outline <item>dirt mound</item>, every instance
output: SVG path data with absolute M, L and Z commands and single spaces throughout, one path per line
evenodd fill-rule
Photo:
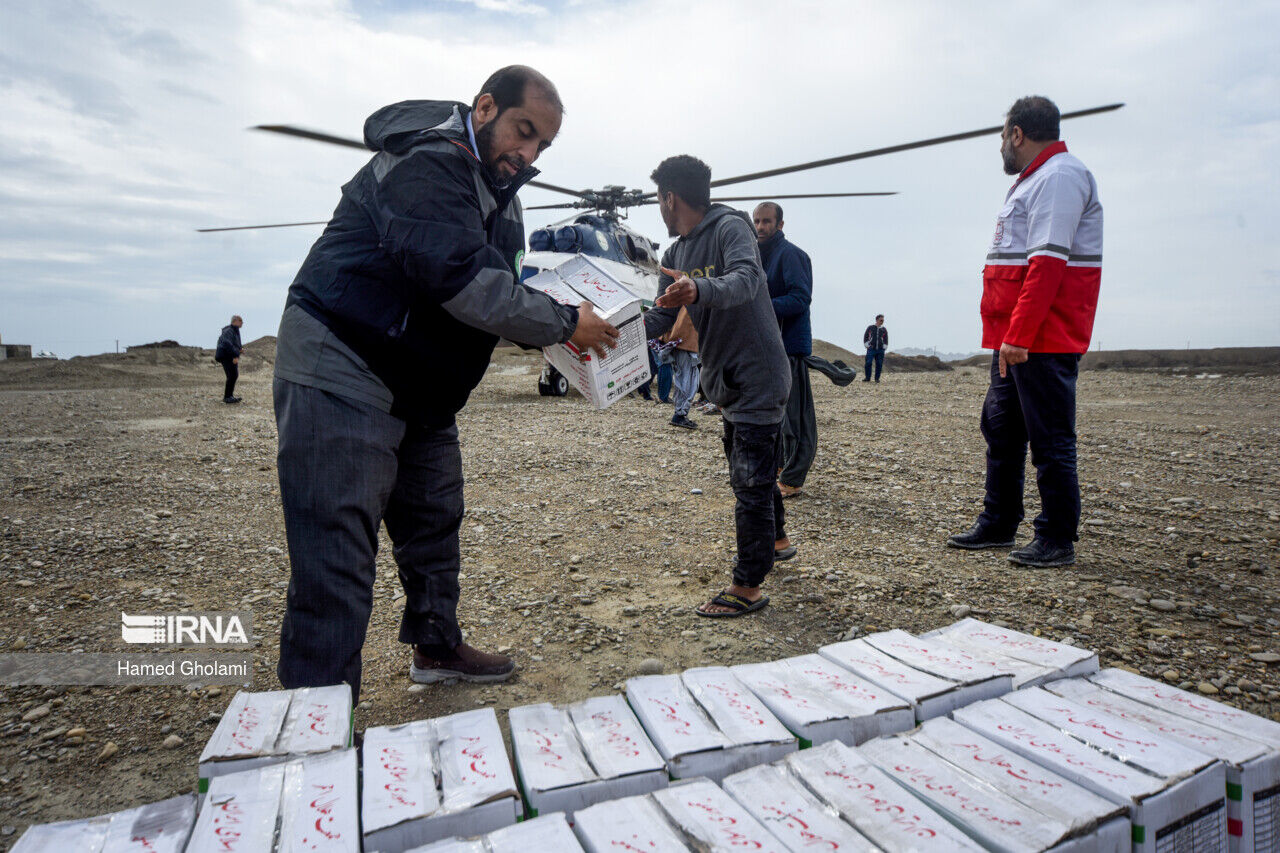
M 905 356 L 888 351 L 885 357 L 884 368 L 885 372 L 896 372 L 905 373 L 947 371 L 953 369 L 950 365 L 934 356 Z M 861 370 L 865 357 L 865 353 L 857 354 L 838 346 L 819 339 L 813 339 L 813 354 L 829 361 L 841 360 L 856 370 Z
M 25 390 L 81 390 L 131 388 L 178 387 L 210 383 L 221 385 L 223 378 L 222 370 L 213 360 L 213 350 L 166 341 L 130 347 L 126 352 L 74 357 L 66 360 L 41 359 L 0 361 L 0 389 Z M 244 348 L 239 365 L 241 375 L 254 373 L 274 364 L 276 339 L 271 335 L 252 342 Z
M 1166 372 L 1205 371 L 1228 374 L 1259 374 L 1272 375 L 1280 372 L 1280 347 L 1239 347 L 1225 348 L 1170 350 L 1125 350 L 1089 352 L 1082 358 L 1081 370 L 1141 370 Z M 990 354 L 980 354 L 951 364 L 959 366 L 986 366 L 990 364 Z
M 132 352 L 136 350 L 141 350 L 161 348 L 177 348 L 183 346 L 174 340 L 168 339 L 167 340 L 139 345 L 132 345 L 127 347 L 127 352 Z

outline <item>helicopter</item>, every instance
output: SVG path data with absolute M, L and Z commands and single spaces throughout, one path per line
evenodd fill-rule
M 520 267 L 523 280 L 581 254 L 590 257 L 651 308 L 658 295 L 659 271 L 658 243 L 623 224 L 631 208 L 658 203 L 656 190 L 647 192 L 618 185 L 606 185 L 598 189 L 576 190 L 533 179 L 526 185 L 573 197 L 571 201 L 527 207 L 523 210 L 575 209 L 584 211 L 559 222 L 533 230 L 528 237 L 529 248 Z M 994 134 L 1002 133 L 1003 125 L 989 127 L 744 174 L 710 181 L 712 189 L 716 188 Z M 253 129 L 369 151 L 363 141 L 289 125 L 256 125 Z M 711 197 L 712 202 L 725 202 L 887 196 L 896 192 L 882 191 L 726 196 Z M 546 361 L 537 381 L 541 396 L 566 396 L 569 388 L 568 380 Z M 326 225 L 327 220 L 276 224 L 202 228 L 196 230 L 204 233 L 315 225 Z M 1121 102 L 1059 114 L 1062 120 L 1110 112 L 1125 106 Z

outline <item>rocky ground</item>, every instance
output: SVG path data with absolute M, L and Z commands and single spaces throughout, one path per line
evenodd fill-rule
M 535 357 L 507 349 L 500 354 L 460 420 L 467 487 L 461 620 L 473 644 L 512 652 L 522 669 L 510 685 L 410 687 L 406 649 L 396 642 L 399 590 L 389 546 L 382 550 L 357 728 L 487 706 L 566 701 L 614 690 L 644 665 L 672 671 L 695 665 L 763 660 L 801 653 L 859 631 L 934 629 L 966 613 L 1096 649 L 1105 664 L 1126 666 L 1272 718 L 1280 718 L 1280 480 L 1279 376 L 1204 376 L 1106 371 L 1082 373 L 1079 396 L 1084 521 L 1076 568 L 1050 572 L 1012 568 L 1000 553 L 965 553 L 942 548 L 945 535 L 966 528 L 979 509 L 984 453 L 977 427 L 986 378 L 980 367 L 929 373 L 888 373 L 883 382 L 838 389 L 814 374 L 821 448 L 803 496 L 788 502 L 789 530 L 801 553 L 768 581 L 772 605 L 751 619 L 699 620 L 691 610 L 726 581 L 733 547 L 732 502 L 716 416 L 696 416 L 703 428 L 691 433 L 666 426 L 671 410 L 630 398 L 599 414 L 577 398 L 538 398 Z M 160 353 L 30 366 L 0 364 L 0 650 L 119 652 L 119 611 L 252 609 L 257 635 L 255 689 L 271 689 L 288 567 L 275 471 L 268 345 L 246 355 L 240 407 L 220 403 L 221 370 L 199 357 Z M 192 789 L 199 753 L 233 689 L 153 688 L 0 688 L 0 848 L 9 845 L 27 824 L 120 809 Z

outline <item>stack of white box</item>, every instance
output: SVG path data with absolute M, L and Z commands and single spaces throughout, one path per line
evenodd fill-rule
M 965 618 L 946 627 L 924 634 L 923 638 L 937 640 L 961 648 L 975 657 L 995 659 L 999 664 L 1014 669 L 1014 688 L 1041 685 L 1057 679 L 1089 675 L 1097 672 L 1099 667 L 1098 658 L 1095 652 L 982 622 L 972 618 Z
M 366 730 L 363 748 L 363 792 L 361 815 L 366 849 L 394 853 L 452 836 L 480 835 L 515 823 L 520 813 L 519 797 L 494 710 L 486 708 L 392 727 L 377 727 Z
M 909 729 L 914 725 L 914 715 L 907 701 L 817 654 L 810 654 L 771 662 L 738 665 L 730 669 L 801 741 L 802 748 L 835 740 L 851 746 L 879 736 Z
M 1173 741 L 1222 760 L 1226 765 L 1228 836 L 1231 851 L 1280 851 L 1280 724 L 1226 705 L 1119 669 L 1107 669 L 1085 682 L 1073 681 L 1050 685 L 1048 689 L 1104 712 L 1156 730 Z
M 199 759 L 199 792 L 204 793 L 213 777 L 350 747 L 352 739 L 352 713 L 350 687 L 342 684 L 325 687 L 263 692 L 239 691 L 229 705 Z
M 651 740 L 666 761 L 668 771 L 674 779 L 705 777 L 717 782 L 737 770 L 776 760 L 798 748 L 798 740 L 727 667 L 702 667 L 688 670 L 681 675 L 640 676 L 626 681 L 626 697 Z
M 737 802 L 708 780 L 691 780 L 651 794 L 606 802 L 581 810 L 576 816 L 574 830 L 587 853 L 611 853 L 618 850 L 652 850 L 663 851 L 748 849 L 762 853 L 785 853 L 789 849 L 780 843 Z M 686 843 L 685 838 L 694 840 L 693 847 Z
M 509 713 L 512 748 L 529 816 L 545 812 L 564 812 L 569 819 L 578 809 L 608 800 L 646 793 L 665 787 L 668 781 L 665 762 L 649 740 L 622 695 L 591 698 L 562 709 L 544 704 L 512 708 Z
M 31 826 L 19 839 L 10 853 L 127 853 L 153 851 L 160 853 L 182 853 L 191 833 L 196 813 L 194 796 L 186 795 L 123 811 L 95 817 Z
M 998 743 L 1129 809 L 1134 850 L 1181 849 L 1226 849 L 1225 766 L 1210 755 L 1185 748 L 1168 737 L 1037 688 L 1027 688 L 998 700 L 986 701 L 955 711 L 954 720 Z
M 1001 695 L 1012 689 L 1013 673 L 1006 668 L 1002 669 L 989 661 L 978 659 L 955 647 L 937 641 L 921 640 L 899 629 L 822 647 L 819 654 L 908 701 L 918 722 L 942 715 L 972 702 Z

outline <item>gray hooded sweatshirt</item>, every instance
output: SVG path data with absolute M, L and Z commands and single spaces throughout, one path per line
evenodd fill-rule
M 663 255 L 662 266 L 687 273 L 697 286 L 697 300 L 686 307 L 699 336 L 699 354 L 702 364 L 702 386 L 707 398 L 721 407 L 725 418 L 734 423 L 765 425 L 782 422 L 790 389 L 790 370 L 761 262 L 754 228 L 747 214 L 721 204 L 712 204 L 699 224 L 689 234 L 675 241 Z M 672 328 L 678 313 L 678 308 L 653 308 L 645 316 L 647 338 L 655 338 Z M 663 274 L 658 289 L 662 293 L 674 280 Z

